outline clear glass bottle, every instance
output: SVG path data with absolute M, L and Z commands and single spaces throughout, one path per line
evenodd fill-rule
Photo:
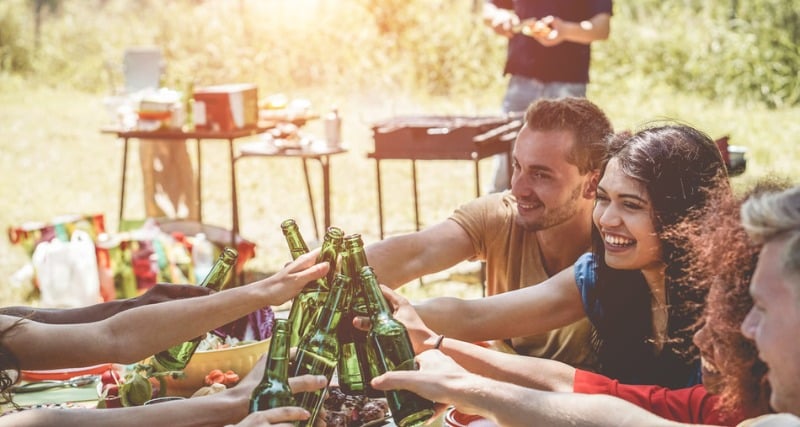
M 175 371 L 184 369 L 195 352 L 199 344 L 206 335 L 202 335 L 191 340 L 177 345 L 156 354 L 153 359 L 158 370 L 169 371 Z M 238 253 L 234 248 L 226 247 L 220 255 L 210 272 L 198 286 L 207 287 L 216 291 L 221 291 L 225 286 L 238 257 Z
M 382 294 L 376 277 L 371 267 L 367 266 L 361 270 L 361 280 L 366 293 L 368 308 L 370 313 L 371 327 L 367 334 L 368 350 L 371 368 L 375 376 L 390 371 L 419 369 L 415 361 L 413 348 L 405 326 L 394 318 L 388 304 Z M 384 392 L 394 421 L 399 427 L 408 427 L 421 425 L 434 415 L 434 403 L 418 395 L 407 390 L 389 390 Z
M 262 379 L 252 392 L 249 403 L 249 413 L 263 410 L 287 406 L 298 406 L 288 383 L 290 322 L 285 319 L 277 319 L 275 323 L 269 349 L 264 372 Z

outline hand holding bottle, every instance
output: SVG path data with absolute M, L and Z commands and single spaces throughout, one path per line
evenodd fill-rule
M 482 377 L 469 372 L 458 364 L 450 357 L 437 350 L 429 350 L 418 355 L 415 359 L 419 366 L 419 370 L 398 370 L 387 372 L 372 379 L 372 386 L 380 390 L 393 390 L 398 389 L 407 390 L 436 403 L 434 419 L 446 410 L 450 403 L 455 404 L 462 412 L 473 413 L 473 408 L 461 405 L 456 401 L 458 396 L 470 390 L 470 383 Z
M 393 309 L 393 317 L 405 326 L 411 339 L 414 350 L 417 354 L 430 347 L 425 345 L 426 340 L 429 342 L 434 341 L 439 336 L 426 325 L 408 300 L 385 285 L 380 285 L 383 296 Z M 354 319 L 354 324 L 358 329 L 365 330 L 369 330 L 371 323 L 370 318 L 361 316 Z
M 285 266 L 282 270 L 267 278 L 258 281 L 249 286 L 255 286 L 262 287 L 269 290 L 271 294 L 271 305 L 280 305 L 295 297 L 308 282 L 325 276 L 329 270 L 329 264 L 325 262 L 318 264 L 315 263 L 320 249 L 316 249 L 299 257 L 295 260 Z
M 294 422 L 307 420 L 310 414 L 302 407 L 283 407 L 254 412 L 235 425 L 241 427 L 284 425 L 290 425 Z M 267 355 L 264 355 L 254 366 L 250 373 L 237 385 L 225 393 L 235 393 L 235 400 L 248 401 L 253 389 L 258 385 L 264 373 Z M 289 386 L 294 393 L 311 392 L 324 388 L 328 382 L 324 376 L 314 375 L 305 375 L 303 376 L 289 378 Z M 243 408 L 247 406 L 242 404 L 238 406 Z

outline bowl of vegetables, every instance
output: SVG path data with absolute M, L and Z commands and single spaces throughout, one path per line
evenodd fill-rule
M 270 338 L 257 341 L 241 341 L 235 344 L 223 345 L 216 349 L 198 350 L 184 369 L 184 376 L 180 378 L 166 377 L 167 395 L 189 397 L 202 387 L 209 386 L 214 383 L 221 383 L 227 386 L 234 385 L 251 371 L 257 362 L 269 349 Z
M 189 397 L 202 387 L 218 383 L 229 387 L 234 385 L 250 372 L 260 358 L 268 352 L 274 318 L 274 314 L 270 307 L 265 307 L 207 334 L 183 371 L 183 376 L 178 378 L 166 377 L 167 395 Z

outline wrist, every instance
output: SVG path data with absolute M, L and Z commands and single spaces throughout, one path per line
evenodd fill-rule
M 445 337 L 444 335 L 431 335 L 423 341 L 424 349 L 428 350 L 432 349 L 437 350 L 441 350 L 442 345 Z

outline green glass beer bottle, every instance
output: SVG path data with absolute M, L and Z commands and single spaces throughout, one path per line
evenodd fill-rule
M 160 352 L 153 357 L 157 369 L 165 371 L 175 371 L 184 369 L 195 352 L 199 344 L 206 336 L 203 335 Z M 198 286 L 208 287 L 216 291 L 221 291 L 225 286 L 238 257 L 238 252 L 234 249 L 230 247 L 225 247 L 209 273 Z
M 351 279 L 351 287 L 352 291 L 350 309 L 344 316 L 337 331 L 340 344 L 340 354 L 338 364 L 338 375 L 340 387 L 345 394 L 356 395 L 362 394 L 374 398 L 383 397 L 384 393 L 371 387 L 370 383 L 372 376 L 369 371 L 369 365 L 366 342 L 366 332 L 353 327 L 353 318 L 357 316 L 369 317 L 364 289 L 359 272 L 368 264 L 362 239 L 360 234 L 351 234 L 344 238 L 345 249 L 342 260 L 343 270 Z
M 349 301 L 349 294 L 350 280 L 346 275 L 337 274 L 331 290 L 324 304 L 320 309 L 314 325 L 312 325 L 311 332 L 303 337 L 298 347 L 294 363 L 293 376 L 308 374 L 319 375 L 325 375 L 329 384 L 338 361 L 339 346 L 336 334 L 336 330 L 343 313 L 347 308 Z M 311 416 L 303 425 L 313 426 L 322 406 L 325 389 L 301 393 L 295 397 L 299 405 L 308 410 Z
M 344 234 L 342 230 L 336 227 L 329 227 L 326 233 L 316 263 L 328 262 L 330 266 L 327 276 L 308 283 L 294 299 L 290 310 L 289 319 L 292 323 L 292 330 L 290 342 L 290 346 L 294 347 L 298 345 L 301 339 L 312 324 L 319 308 L 324 302 L 334 277 L 338 255 L 341 250 L 342 239 Z
M 415 354 L 407 330 L 403 324 L 394 319 L 389 306 L 382 294 L 376 277 L 371 267 L 367 266 L 361 270 L 361 278 L 366 294 L 371 323 L 370 329 L 367 334 L 369 359 L 375 374 L 382 374 L 389 371 L 419 369 L 414 359 Z M 416 394 L 406 390 L 390 390 L 385 392 L 388 405 L 395 423 L 400 427 L 419 426 L 434 415 L 434 403 Z
M 264 372 L 262 379 L 252 392 L 249 403 L 249 413 L 267 409 L 297 405 L 288 383 L 289 355 L 289 344 L 290 322 L 285 319 L 277 319 L 275 323 L 269 349 Z
M 291 219 L 286 219 L 280 225 L 291 254 L 292 259 L 295 260 L 302 255 L 309 252 L 308 247 L 300 232 L 295 220 Z

